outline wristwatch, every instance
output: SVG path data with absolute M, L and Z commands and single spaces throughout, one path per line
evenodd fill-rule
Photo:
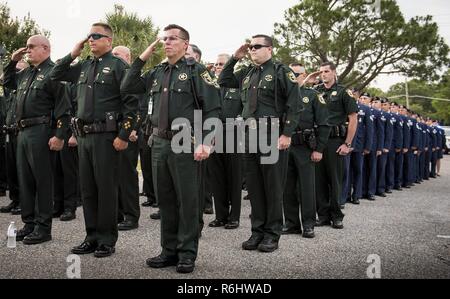
M 345 144 L 349 149 L 353 146 L 352 145 L 351 143 L 345 143 Z

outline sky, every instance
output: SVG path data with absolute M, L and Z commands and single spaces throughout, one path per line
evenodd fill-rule
M 127 11 L 136 12 L 141 17 L 151 17 L 155 25 L 161 28 L 170 23 L 176 23 L 186 28 L 191 33 L 191 42 L 199 46 L 204 53 L 203 61 L 214 61 L 219 53 L 233 53 L 247 38 L 259 33 L 272 34 L 274 23 L 283 21 L 284 11 L 298 3 L 299 0 L 206 0 L 194 0 L 190 1 L 174 0 L 145 1 L 141 0 L 42 0 L 38 1 L 22 0 L 9 0 L 8 5 L 11 9 L 11 14 L 20 18 L 30 13 L 31 17 L 43 28 L 51 32 L 52 54 L 53 60 L 59 59 L 69 53 L 75 44 L 85 36 L 89 30 L 92 23 L 105 19 L 105 14 L 112 11 L 115 3 L 122 4 Z M 408 19 L 417 15 L 433 15 L 440 28 L 440 33 L 450 46 L 450 7 L 447 0 L 431 0 L 425 1 L 409 0 L 397 0 L 404 15 Z M 394 75 L 380 77 L 371 85 L 386 90 L 393 84 L 404 81 L 403 77 Z

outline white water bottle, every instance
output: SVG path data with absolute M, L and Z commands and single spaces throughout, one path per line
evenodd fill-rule
M 17 229 L 15 223 L 16 222 L 11 222 L 11 223 L 8 228 L 7 235 L 7 247 L 10 248 L 16 248 L 16 239 Z

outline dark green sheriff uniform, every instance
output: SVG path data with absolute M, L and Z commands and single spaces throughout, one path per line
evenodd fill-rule
M 316 163 L 311 160 L 313 151 L 323 153 L 327 145 L 330 129 L 328 122 L 328 111 L 325 100 L 315 91 L 307 88 L 301 87 L 299 93 L 299 108 L 300 112 L 299 123 L 297 130 L 292 138 L 292 145 L 290 150 L 289 157 L 287 180 L 283 204 L 285 221 L 285 228 L 289 230 L 299 230 L 308 228 L 313 229 L 316 221 L 315 184 L 315 167 Z M 302 223 L 300 223 L 299 212 L 299 203 L 301 208 Z
M 220 106 L 219 92 L 205 67 L 197 63 L 189 66 L 185 58 L 180 59 L 175 65 L 171 66 L 167 63 L 163 63 L 141 77 L 141 71 L 145 63 L 138 58 L 132 65 L 122 86 L 125 92 L 138 94 L 145 93 L 153 99 L 153 113 L 152 118 L 153 134 L 151 138 L 152 152 L 153 181 L 161 213 L 161 235 L 162 255 L 173 258 L 177 256 L 180 261 L 187 260 L 195 260 L 197 256 L 199 233 L 199 189 L 200 185 L 199 170 L 200 163 L 195 161 L 193 153 L 174 153 L 171 147 L 171 140 L 176 132 L 170 130 L 172 122 L 177 118 L 186 118 L 193 127 L 196 105 L 191 80 L 193 80 L 197 96 L 202 109 L 203 119 L 217 117 Z M 160 128 L 160 118 L 167 119 L 168 128 Z M 168 101 L 168 107 L 160 104 Z M 197 145 L 201 143 L 197 139 Z
M 323 160 L 317 165 L 316 172 L 316 197 L 318 216 L 320 221 L 342 221 L 344 217 L 339 205 L 339 200 L 342 194 L 344 163 L 344 157 L 336 153 L 339 147 L 345 143 L 346 133 L 348 126 L 348 116 L 359 111 L 357 104 L 350 91 L 343 86 L 336 83 L 329 90 L 323 85 L 319 85 L 316 89 L 326 101 L 329 112 L 329 124 L 331 127 L 331 132 L 327 147 L 324 152 Z
M 121 175 L 121 179 L 119 183 L 119 218 L 123 218 L 124 221 L 133 223 L 134 224 L 138 224 L 140 216 L 139 195 L 139 178 L 137 168 L 139 153 L 139 140 L 134 142 L 129 141 L 129 146 L 122 154 L 120 161 L 119 171 Z M 144 138 L 139 134 L 142 123 L 141 111 L 137 110 L 133 129 L 138 133 L 138 138 Z M 140 105 L 142 96 L 133 95 L 138 98 L 138 102 Z
M 227 88 L 221 88 L 221 105 L 222 109 L 220 115 L 223 125 L 223 149 L 219 152 L 213 153 L 207 163 L 207 170 L 211 188 L 211 192 L 214 196 L 214 201 L 217 224 L 220 225 L 230 222 L 240 222 L 242 183 L 242 154 L 237 152 L 237 132 L 235 124 L 235 120 L 242 112 L 243 108 L 239 89 Z M 234 143 L 233 152 L 227 153 L 227 133 L 231 134 L 234 131 Z
M 54 217 L 59 216 L 66 212 L 70 212 L 75 213 L 77 205 L 80 201 L 79 174 L 79 162 L 77 148 L 75 147 L 69 147 L 68 143 L 71 136 L 72 136 L 72 132 L 68 127 L 68 130 L 63 150 L 57 153 L 55 165 L 55 183 L 54 206 L 54 212 L 53 210 Z M 66 91 L 71 103 L 71 115 L 75 115 L 76 101 L 76 85 L 69 83 L 66 86 Z
M 5 102 L 5 111 L 6 113 L 5 126 L 3 129 L 6 135 L 6 163 L 7 179 L 9 191 L 9 196 L 12 202 L 10 207 L 18 208 L 20 203 L 19 196 L 19 187 L 17 173 L 17 136 L 18 132 L 16 118 L 16 91 L 14 90 L 10 92 L 7 90 L 8 95 L 4 98 Z
M 83 133 L 78 138 L 78 146 L 80 166 L 80 183 L 87 236 L 85 241 L 95 244 L 114 247 L 118 237 L 117 217 L 118 211 L 118 195 L 119 163 L 120 153 L 114 149 L 113 144 L 116 137 L 128 142 L 137 108 L 137 99 L 121 93 L 120 86 L 128 66 L 109 52 L 97 59 L 89 58 L 73 66 L 70 54 L 62 59 L 55 67 L 52 73 L 52 80 L 65 81 L 77 84 L 77 101 L 78 107 L 77 116 L 80 120 L 80 126 Z M 88 89 L 92 89 L 93 97 Z
M 51 235 L 51 230 L 53 203 L 53 180 L 54 152 L 50 151 L 48 143 L 50 138 L 54 136 L 65 140 L 70 114 L 70 105 L 65 92 L 65 84 L 54 82 L 50 79 L 50 73 L 55 64 L 49 58 L 36 67 L 30 67 L 16 74 L 17 62 L 11 61 L 5 69 L 5 86 L 17 91 L 17 111 L 16 116 L 20 130 L 18 135 L 17 154 L 17 166 L 20 191 L 20 202 L 22 210 L 22 219 L 25 224 L 25 231 L 33 231 L 45 235 Z
M 245 120 L 253 118 L 257 120 L 266 118 L 270 122 L 280 122 L 280 132 L 274 132 L 277 136 L 284 135 L 290 138 L 298 124 L 298 86 L 294 75 L 288 67 L 274 63 L 271 59 L 259 67 L 251 66 L 234 73 L 234 67 L 237 63 L 237 59 L 231 58 L 224 67 L 219 79 L 220 87 L 239 88 L 241 92 L 243 105 L 243 116 Z M 262 154 L 258 146 L 257 154 L 249 153 L 244 154 L 244 166 L 246 170 L 246 181 L 251 201 L 252 215 L 252 237 L 260 241 L 265 240 L 278 242 L 280 237 L 283 223 L 282 203 L 287 167 L 288 151 L 279 151 L 279 159 L 275 164 L 267 165 L 261 164 L 261 158 L 271 154 Z M 284 115 L 286 116 L 284 121 L 280 121 Z M 269 133 L 274 128 L 268 128 Z

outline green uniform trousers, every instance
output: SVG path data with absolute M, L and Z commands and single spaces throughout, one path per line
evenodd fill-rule
M 244 163 L 246 171 L 246 181 L 249 193 L 251 204 L 251 212 L 252 236 L 261 237 L 278 241 L 281 235 L 283 222 L 282 201 L 286 178 L 288 151 L 280 151 L 278 163 L 272 164 L 261 164 L 261 157 L 264 155 L 260 153 L 252 154 L 244 154 Z
M 337 152 L 338 149 L 344 142 L 343 138 L 330 138 L 327 146 L 324 152 L 323 160 L 316 165 L 316 197 L 317 211 L 319 219 L 324 221 L 333 220 L 331 221 L 343 220 L 344 216 L 340 208 L 339 204 L 343 186 L 344 162 L 344 156 L 340 156 Z
M 285 227 L 288 229 L 297 229 L 314 228 L 316 219 L 315 186 L 315 163 L 311 161 L 312 150 L 305 145 L 299 145 L 290 147 L 286 186 L 284 196 L 283 204 L 285 223 Z M 301 223 L 300 221 L 299 206 L 301 210 Z
M 118 219 L 118 173 L 120 156 L 121 154 L 114 149 L 113 142 L 117 135 L 116 133 L 102 133 L 98 134 L 89 134 L 84 137 L 78 138 L 80 167 L 80 182 L 84 213 L 86 230 L 87 236 L 85 240 L 100 245 L 115 246 L 118 236 L 117 217 Z
M 33 229 L 37 232 L 45 234 L 51 234 L 53 203 L 53 175 L 55 152 L 50 151 L 48 143 L 53 134 L 51 128 L 44 124 L 26 128 L 19 132 L 17 143 L 17 167 L 20 190 L 19 194 L 22 211 L 22 219 L 27 229 Z
M 120 177 L 119 182 L 119 215 L 123 216 L 125 220 L 129 220 L 138 224 L 140 216 L 139 195 L 139 181 L 137 167 L 139 152 L 139 146 L 137 142 L 129 142 L 128 147 L 123 153 L 122 151 L 119 166 L 119 173 Z
M 200 163 L 195 161 L 193 155 L 185 153 L 175 154 L 171 148 L 171 141 L 154 136 L 152 148 L 152 160 L 154 185 L 160 208 L 161 218 L 161 238 L 162 254 L 166 256 L 173 257 L 178 256 L 179 260 L 188 259 L 196 260 L 198 250 L 199 228 L 199 202 L 200 186 L 199 171 Z

